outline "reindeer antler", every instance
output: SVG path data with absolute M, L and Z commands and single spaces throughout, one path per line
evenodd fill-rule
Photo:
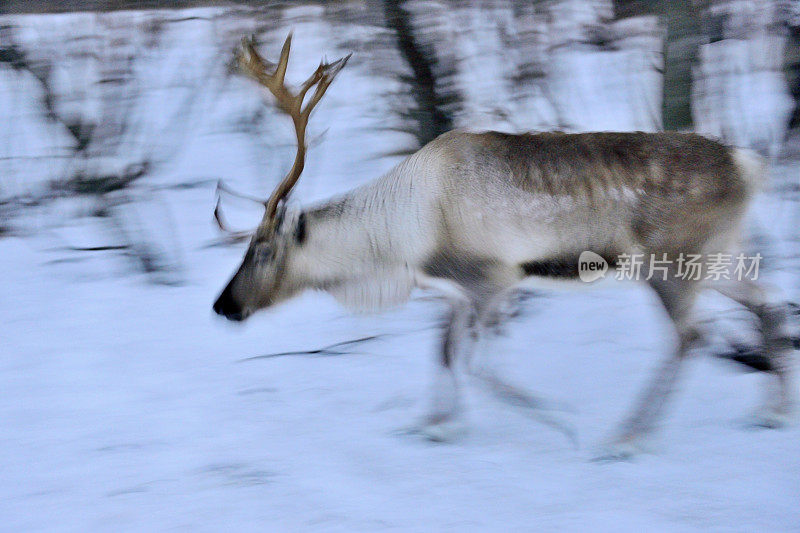
M 297 93 L 292 93 L 286 86 L 284 80 L 289 58 L 292 36 L 291 32 L 285 40 L 277 65 L 264 59 L 256 52 L 254 38 L 243 38 L 240 46 L 235 52 L 235 63 L 242 72 L 267 88 L 274 96 L 279 109 L 291 117 L 294 124 L 297 140 L 297 153 L 291 170 L 279 184 L 265 203 L 268 217 L 274 219 L 280 202 L 285 199 L 297 182 L 304 168 L 306 149 L 305 133 L 310 114 L 321 99 L 334 78 L 345 65 L 352 54 L 331 63 L 321 62 L 317 69 L 300 87 Z M 307 103 L 303 105 L 307 92 L 316 85 L 316 89 Z
M 265 202 L 261 199 L 245 195 L 229 189 L 221 180 L 217 182 L 216 193 L 216 201 L 213 215 L 218 227 L 223 233 L 227 234 L 227 241 L 233 243 L 241 242 L 250 238 L 252 232 L 248 231 L 234 230 L 230 228 L 223 218 L 221 211 L 221 194 L 223 192 L 235 197 L 255 202 L 265 206 Z

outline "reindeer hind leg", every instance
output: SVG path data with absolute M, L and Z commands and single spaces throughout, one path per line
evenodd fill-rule
M 692 320 L 692 309 L 697 291 L 696 282 L 673 277 L 666 280 L 652 280 L 648 282 L 660 299 L 676 330 L 678 337 L 678 344 L 675 350 L 661 365 L 641 395 L 632 413 L 621 426 L 616 437 L 602 451 L 598 459 L 625 459 L 643 450 L 643 441 L 655 428 L 664 411 L 667 401 L 674 391 L 681 368 L 691 348 L 699 341 L 700 335 Z
M 788 321 L 789 309 L 787 303 L 770 301 L 767 289 L 755 280 L 747 279 L 739 280 L 721 280 L 712 284 L 712 288 L 745 307 L 758 318 L 763 344 L 754 361 L 759 362 L 759 370 L 763 370 L 774 378 L 768 387 L 768 401 L 755 417 L 755 424 L 766 427 L 777 427 L 785 424 L 791 413 L 794 403 L 792 367 L 791 357 L 793 348 L 792 334 L 788 331 Z

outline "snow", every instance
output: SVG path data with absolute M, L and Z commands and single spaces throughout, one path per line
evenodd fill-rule
M 579 433 L 579 447 L 516 408 L 495 402 L 479 385 L 462 378 L 470 432 L 455 443 L 433 444 L 400 431 L 425 412 L 436 370 L 437 325 L 445 308 L 422 292 L 406 307 L 380 316 L 349 316 L 327 296 L 312 293 L 235 326 L 212 317 L 211 304 L 243 255 L 243 247 L 207 246 L 219 237 L 212 224 L 214 178 L 225 177 L 245 192 L 264 192 L 291 160 L 290 131 L 266 132 L 265 149 L 253 148 L 250 138 L 228 129 L 231 115 L 244 115 L 261 105 L 246 82 L 212 79 L 207 85 L 176 155 L 149 177 L 136 208 L 149 227 L 168 217 L 175 225 L 165 242 L 177 242 L 181 285 L 159 285 L 134 273 L 116 252 L 76 253 L 63 250 L 64 242 L 79 246 L 109 244 L 97 219 L 74 216 L 91 208 L 71 198 L 29 211 L 15 221 L 23 231 L 0 239 L 0 524 L 6 531 L 238 531 L 513 530 L 797 531 L 800 526 L 800 428 L 752 431 L 741 422 L 761 401 L 763 376 L 739 373 L 724 363 L 706 358 L 690 361 L 652 452 L 630 462 L 592 463 L 593 447 L 607 438 L 672 344 L 671 334 L 656 301 L 642 286 L 614 284 L 597 290 L 547 293 L 526 304 L 529 312 L 487 351 L 487 361 L 517 385 L 574 407 L 564 415 Z M 388 86 L 368 82 L 369 70 L 355 58 L 329 91 L 314 120 L 318 138 L 297 196 L 305 203 L 368 180 L 389 169 L 397 158 L 377 157 L 399 145 L 400 135 L 373 129 L 386 113 Z M 785 187 L 796 182 L 798 164 L 791 162 L 775 168 L 776 186 L 759 206 L 761 229 L 773 235 L 778 255 L 796 255 L 796 208 Z M 53 146 L 63 146 L 65 138 L 35 115 L 32 81 L 5 71 L 0 76 L 0 108 L 26 115 L 5 130 L 9 139 L 40 139 L 45 128 Z M 21 192 L 57 175 L 58 165 L 38 160 L 5 170 Z M 370 335 L 381 335 L 343 355 L 257 357 L 271 353 L 317 348 Z M 139 102 L 154 128 L 182 98 L 164 90 L 164 98 Z M 773 265 L 775 280 L 796 298 L 796 265 Z M 314 66 L 324 38 L 304 46 L 292 77 Z M 295 32 L 296 43 L 318 33 L 311 9 Z M 215 51 L 199 47 L 193 77 L 209 71 Z M 149 60 L 161 70 L 184 56 L 173 56 Z M 30 145 L 31 154 L 52 153 L 52 147 Z M 710 301 L 705 314 L 715 316 L 717 302 Z M 195 188 L 162 188 L 190 181 Z M 590 64 L 576 58 L 576 70 Z
M 718 362 L 699 359 L 690 365 L 655 452 L 631 463 L 591 464 L 592 446 L 608 435 L 668 347 L 669 334 L 653 299 L 641 288 L 555 294 L 533 303 L 534 315 L 517 323 L 489 354 L 515 383 L 573 405 L 578 412 L 568 417 L 579 432 L 580 448 L 509 406 L 493 402 L 485 392 L 466 382 L 470 433 L 455 443 L 435 445 L 396 432 L 423 412 L 434 370 L 435 323 L 441 309 L 435 301 L 415 300 L 407 308 L 378 317 L 348 317 L 329 298 L 314 294 L 253 318 L 244 327 L 232 327 L 211 317 L 210 305 L 241 251 L 190 247 L 193 281 L 180 287 L 153 286 L 136 277 L 93 278 L 83 262 L 48 265 L 36 239 L 0 239 L 3 282 L 0 426 L 4 464 L 0 474 L 0 513 L 6 530 L 278 530 L 483 530 L 492 528 L 558 530 L 592 528 L 596 530 L 791 530 L 799 524 L 800 431 L 795 427 L 778 431 L 746 431 L 739 422 L 759 399 L 759 375 L 734 373 Z M 316 347 L 374 334 L 387 335 L 346 355 L 245 359 L 263 354 Z M 200 225 L 200 237 L 211 238 L 210 225 Z

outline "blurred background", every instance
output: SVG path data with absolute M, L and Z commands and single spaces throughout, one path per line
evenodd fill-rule
M 275 519 L 279 529 L 318 525 L 371 530 L 387 527 L 529 525 L 530 510 L 555 528 L 591 522 L 602 529 L 658 525 L 683 531 L 710 524 L 753 530 L 778 530 L 800 523 L 797 432 L 766 440 L 739 436 L 721 421 L 754 402 L 756 376 L 697 377 L 705 385 L 677 407 L 671 441 L 695 461 L 687 481 L 680 459 L 655 478 L 649 464 L 636 474 L 587 469 L 556 436 L 519 427 L 479 408 L 475 419 L 486 437 L 452 452 L 403 446 L 385 435 L 407 418 L 427 389 L 438 308 L 423 300 L 384 318 L 349 318 L 321 296 L 307 296 L 245 330 L 222 327 L 210 318 L 210 305 L 244 251 L 218 234 L 212 222 L 215 185 L 221 179 L 240 192 L 265 198 L 291 165 L 295 150 L 292 126 L 251 82 L 226 69 L 241 36 L 254 34 L 265 56 L 274 59 L 289 29 L 295 34 L 288 79 L 303 81 L 322 59 L 354 54 L 310 120 L 310 154 L 292 201 L 306 205 L 373 179 L 432 139 L 451 128 L 586 131 L 595 130 L 692 131 L 758 151 L 770 160 L 773 179 L 754 232 L 777 285 L 795 302 L 800 296 L 797 231 L 800 154 L 800 2 L 787 0 L 387 0 L 250 2 L 200 1 L 3 0 L 0 4 L 0 358 L 0 436 L 5 457 L 0 512 L 21 529 L 49 529 L 65 511 L 79 528 L 140 527 L 153 517 L 173 527 L 239 523 L 253 527 Z M 643 292 L 632 298 L 603 295 L 578 309 L 572 296 L 542 296 L 531 306 L 548 309 L 535 343 L 544 353 L 583 352 L 514 369 L 523 380 L 587 406 L 577 422 L 589 442 L 610 428 L 665 348 L 664 330 L 637 320 L 653 304 Z M 274 351 L 308 349 L 372 335 L 399 338 L 367 350 L 375 359 L 233 363 Z M 226 214 L 237 229 L 253 228 L 261 216 L 250 204 L 226 197 Z M 578 350 L 566 349 L 553 337 L 567 319 L 576 321 Z M 526 351 L 534 325 L 507 340 L 508 351 Z M 629 324 L 624 341 L 613 336 L 620 323 Z M 553 500 L 525 500 L 549 492 Z M 721 459 L 742 452 L 748 460 Z
M 178 188 L 204 187 L 222 177 L 243 190 L 265 196 L 292 159 L 292 137 L 283 118 L 275 114 L 254 85 L 226 71 L 226 63 L 241 34 L 255 34 L 267 54 L 275 54 L 289 28 L 297 33 L 290 76 L 302 80 L 324 53 L 332 57 L 354 52 L 353 59 L 313 122 L 310 164 L 296 196 L 310 202 L 374 177 L 439 134 L 455 127 L 508 130 L 692 130 L 732 144 L 753 147 L 774 161 L 798 155 L 793 130 L 800 122 L 800 3 L 785 1 L 713 1 L 605 0 L 436 2 L 352 1 L 303 2 L 5 1 L 0 8 L 0 117 L 3 125 L 0 147 L 0 228 L 5 232 L 57 230 L 75 222 L 68 207 L 79 204 L 81 213 L 107 233 L 91 242 L 64 241 L 76 254 L 115 251 L 133 259 L 132 268 L 152 273 L 154 280 L 180 281 L 181 262 L 170 226 L 171 208 L 163 203 Z M 56 208 L 61 217 L 49 218 L 34 230 L 23 207 Z

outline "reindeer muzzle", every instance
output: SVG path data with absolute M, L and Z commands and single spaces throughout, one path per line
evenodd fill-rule
M 213 307 L 214 312 L 232 321 L 239 322 L 244 320 L 247 315 L 239 304 L 234 299 L 229 285 L 221 294 L 214 304 Z

